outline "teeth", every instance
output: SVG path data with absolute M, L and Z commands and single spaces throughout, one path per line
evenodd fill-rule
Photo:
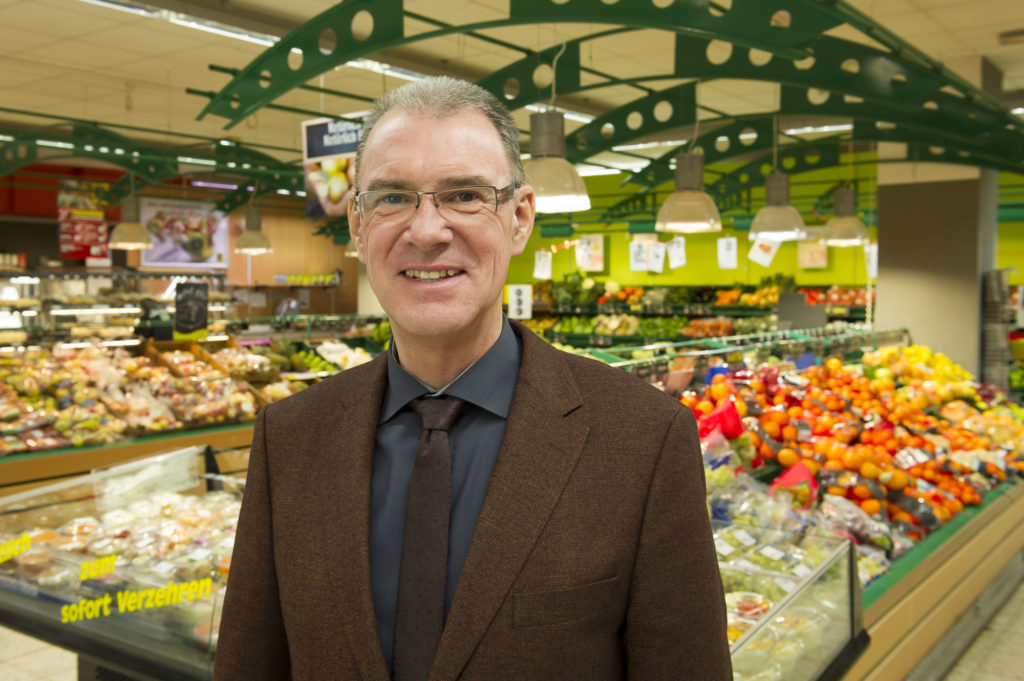
M 414 270 L 408 270 L 404 271 L 404 274 L 409 277 L 423 281 L 434 281 L 452 276 L 453 276 L 459 272 L 459 270 L 449 269 L 447 270 L 430 271 Z

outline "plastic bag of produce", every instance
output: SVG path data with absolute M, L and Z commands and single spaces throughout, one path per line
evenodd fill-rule
M 805 510 L 809 508 L 817 501 L 819 488 L 818 483 L 814 476 L 803 462 L 799 462 L 786 470 L 771 483 L 770 490 L 774 494 L 780 491 L 785 491 L 790 495 L 793 501 L 794 507 Z
M 823 499 L 820 511 L 827 521 L 827 525 L 834 531 L 851 537 L 859 543 L 867 543 L 875 546 L 887 552 L 893 548 L 892 531 L 888 524 L 874 518 L 865 513 L 858 505 L 845 498 L 830 494 L 826 494 Z

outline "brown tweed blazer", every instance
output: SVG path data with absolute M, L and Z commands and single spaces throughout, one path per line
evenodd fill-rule
M 522 364 L 504 438 L 431 674 L 431 680 L 732 681 L 723 596 L 706 508 L 703 472 L 693 415 L 676 401 L 622 371 L 554 349 L 517 322 L 512 324 L 523 343 Z M 257 422 L 215 661 L 216 681 L 254 681 L 267 679 L 388 681 L 371 598 L 368 552 L 371 468 L 379 410 L 386 384 L 386 361 L 379 357 L 262 410 Z

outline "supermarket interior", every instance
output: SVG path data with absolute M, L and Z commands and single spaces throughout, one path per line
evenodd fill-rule
M 536 191 L 536 222 L 522 253 L 512 257 L 501 299 L 504 312 L 559 349 L 627 372 L 672 396 L 696 415 L 735 681 L 1024 680 L 1024 354 L 1024 3 L 1017 0 L 165 0 L 0 0 L 0 678 L 24 681 L 87 679 L 204 681 L 211 679 L 255 423 L 262 409 L 387 354 L 392 331 L 349 227 L 357 145 L 373 101 L 404 84 L 443 74 L 476 83 L 506 105 L 519 131 L 526 181 Z M 439 215 L 467 192 L 454 197 L 429 191 Z M 130 595 L 149 590 L 155 606 L 125 605 Z M 643 419 L 623 413 L 622 432 L 644 429 Z

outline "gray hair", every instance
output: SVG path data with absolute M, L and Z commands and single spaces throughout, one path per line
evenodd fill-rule
M 479 111 L 489 119 L 498 133 L 506 152 L 512 172 L 512 181 L 518 184 L 525 184 L 525 175 L 521 161 L 518 129 L 508 110 L 493 94 L 473 83 L 446 76 L 439 76 L 411 82 L 389 92 L 374 102 L 371 112 L 364 118 L 362 135 L 357 147 L 355 185 L 359 186 L 361 160 L 364 154 L 367 140 L 377 122 L 386 114 L 393 110 L 411 114 L 434 116 L 444 118 L 467 112 Z

